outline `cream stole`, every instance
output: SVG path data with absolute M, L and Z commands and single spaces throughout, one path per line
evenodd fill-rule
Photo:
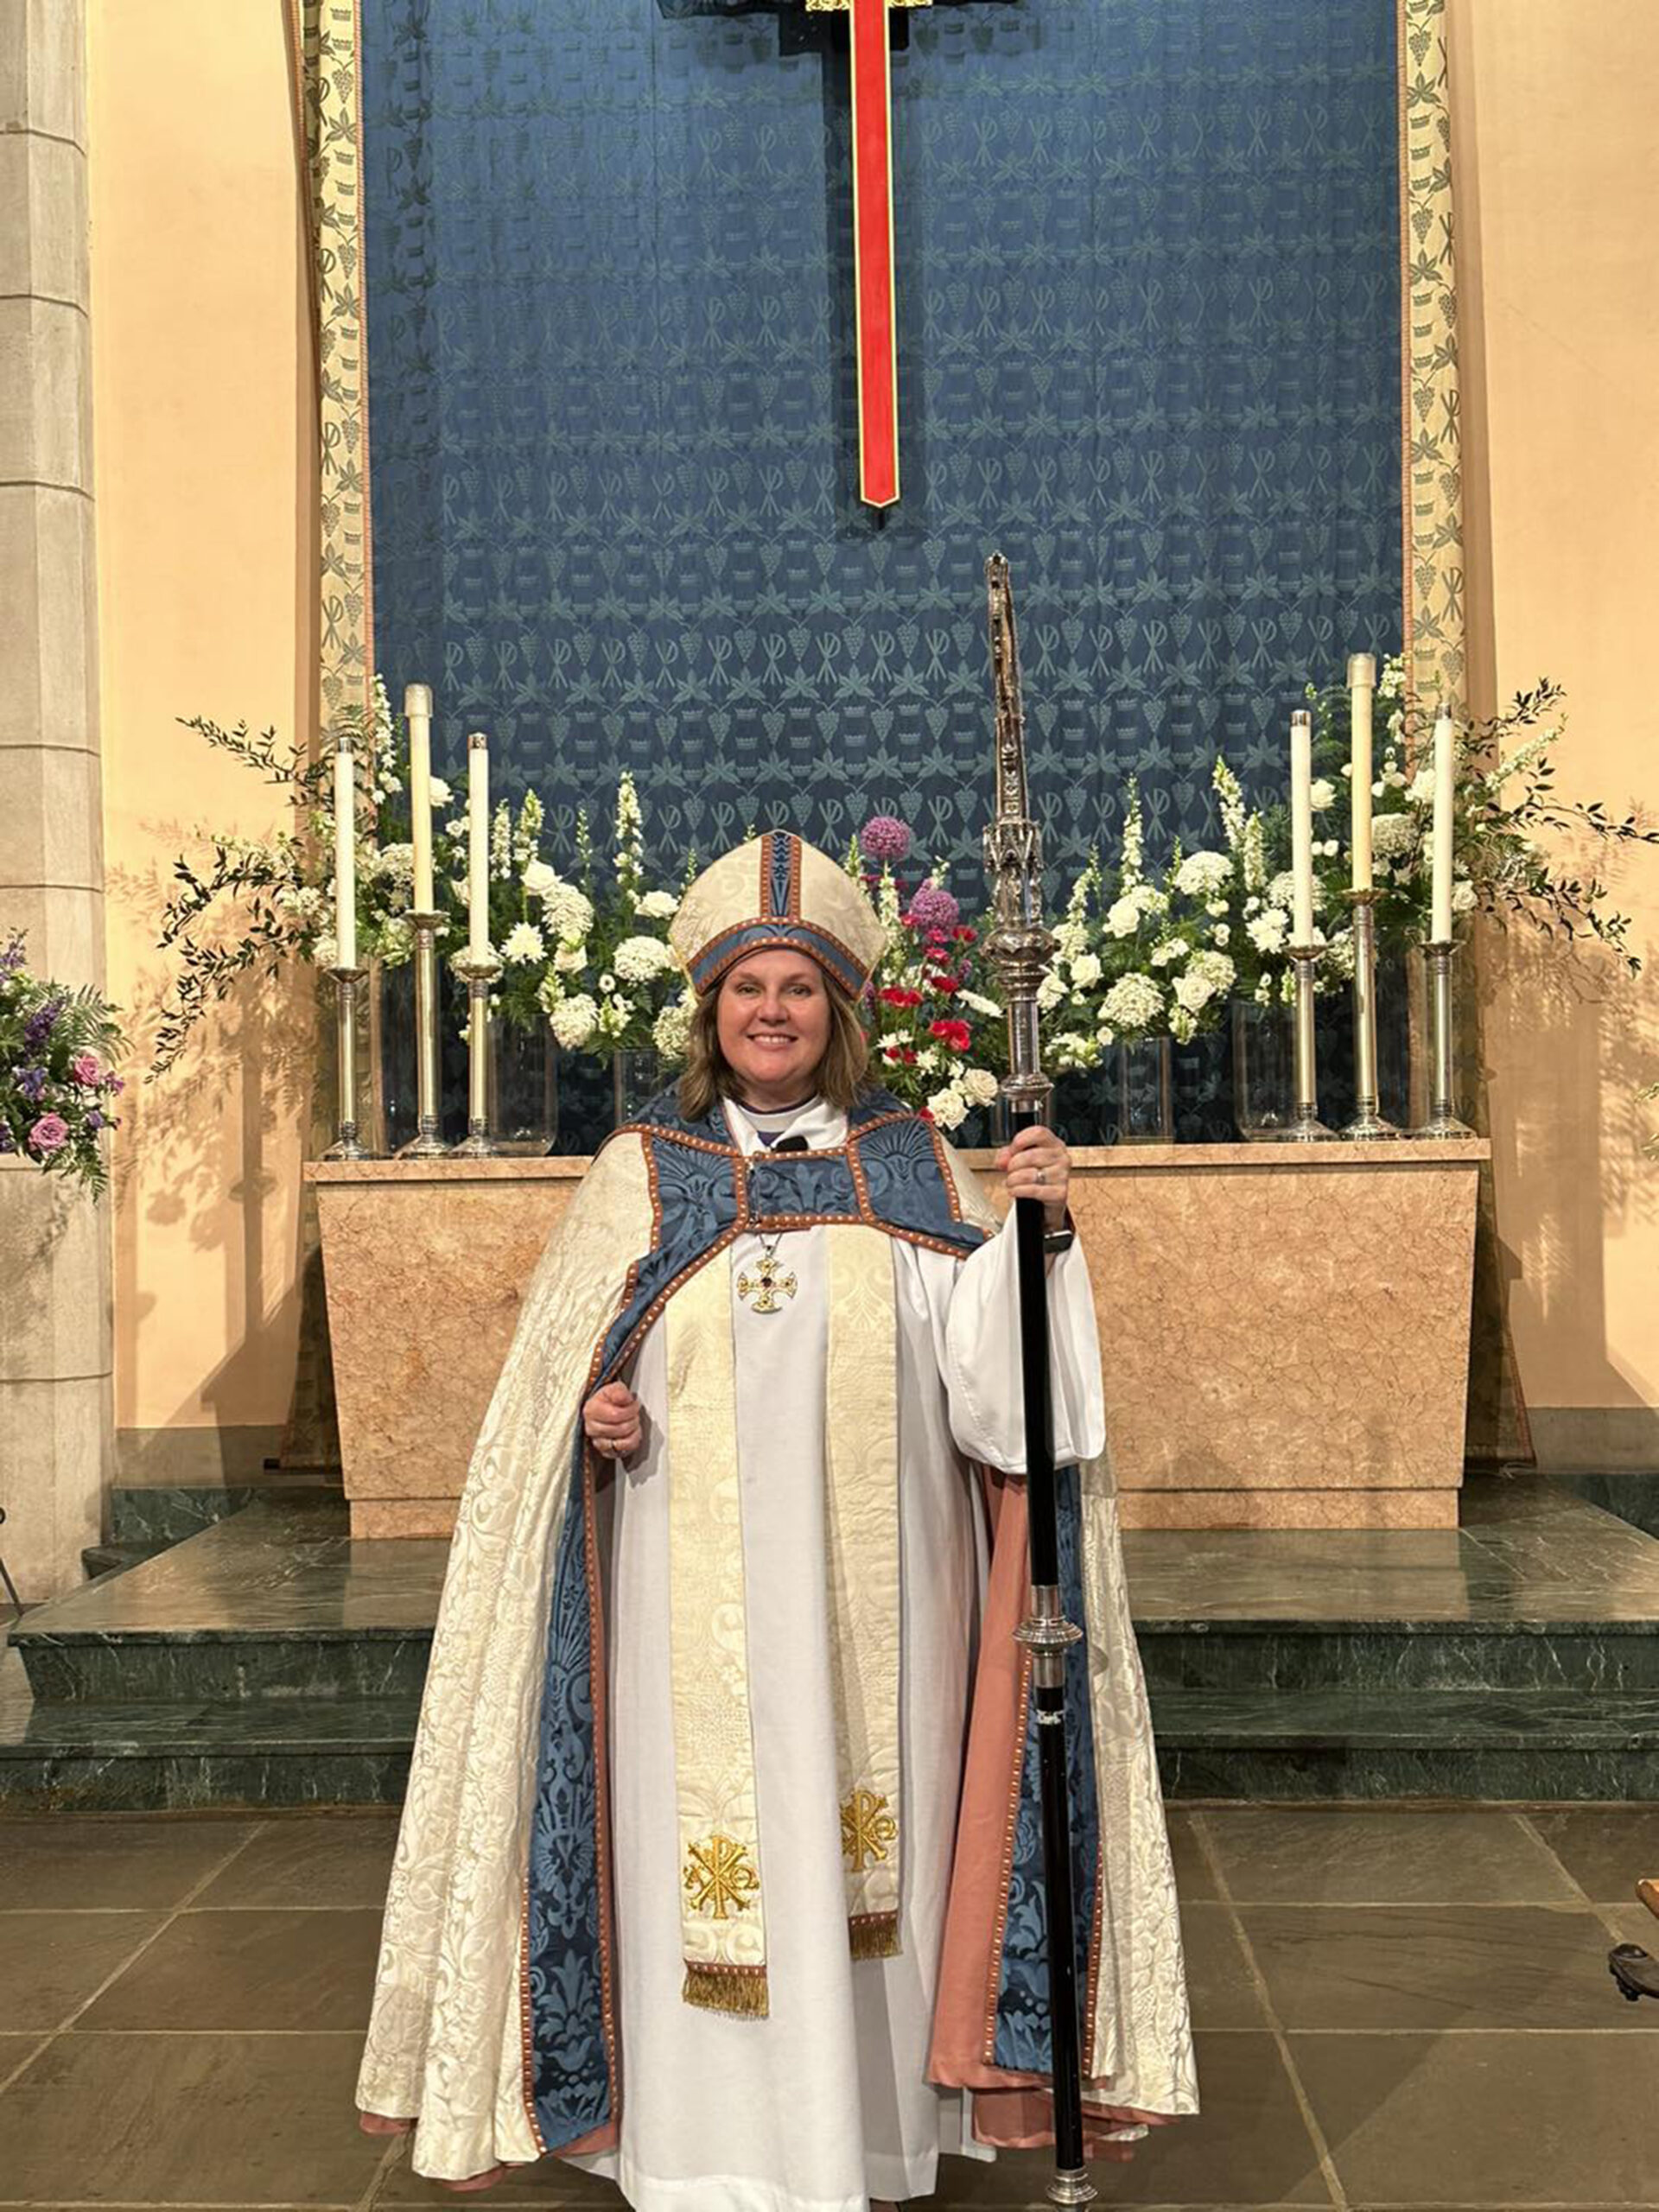
M 751 2017 L 767 2013 L 766 1891 L 751 1726 L 730 1267 L 721 1251 L 677 1292 L 666 1307 L 670 1499 L 671 1646 L 686 2002 Z M 900 1624 L 896 1317 L 889 1236 L 866 1224 L 830 1226 L 824 1454 L 830 1661 L 836 1688 L 841 1824 L 850 1947 L 855 1959 L 896 1955 L 901 1834 L 899 1711 Z

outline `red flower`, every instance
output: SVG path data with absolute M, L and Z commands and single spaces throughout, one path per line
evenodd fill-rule
M 947 996 L 955 995 L 963 987 L 959 979 L 946 973 L 931 974 L 926 978 L 936 994 Z
M 877 995 L 882 1003 L 906 1009 L 914 1008 L 922 1003 L 922 995 L 919 992 L 894 987 L 887 987 L 880 989 Z
M 937 1020 L 930 1025 L 930 1034 L 957 1052 L 966 1052 L 969 1048 L 971 1039 L 969 1025 L 961 1020 Z
M 931 1124 L 936 1117 L 926 1105 L 917 1109 L 918 1117 Z
M 960 943 L 969 944 L 976 941 L 977 932 L 971 927 L 965 925 L 959 925 L 953 933 L 957 942 Z

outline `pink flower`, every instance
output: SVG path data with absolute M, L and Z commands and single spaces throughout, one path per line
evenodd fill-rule
M 69 1141 L 70 1130 L 67 1123 L 58 1114 L 49 1113 L 39 1118 L 29 1131 L 27 1141 L 29 1147 L 42 1158 L 48 1157 L 60 1149 Z
M 871 817 L 860 832 L 859 845 L 865 860 L 875 862 L 898 863 L 906 856 L 911 844 L 911 832 L 907 825 L 892 816 L 877 814 Z
M 82 1052 L 73 1056 L 70 1064 L 70 1071 L 75 1081 L 81 1085 L 92 1088 L 99 1084 L 104 1072 L 97 1055 L 90 1052 Z

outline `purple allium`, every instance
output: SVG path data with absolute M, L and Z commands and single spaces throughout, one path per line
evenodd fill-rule
M 38 1103 L 42 1097 L 48 1077 L 47 1069 L 41 1064 L 25 1066 L 14 1066 L 12 1072 L 20 1095 L 30 1103 Z
M 124 1089 L 124 1079 L 111 1072 L 102 1079 L 102 1087 L 108 1094 L 114 1095 L 119 1093 Z
M 27 1050 L 36 1050 L 46 1042 L 56 1023 L 65 1001 L 60 999 L 44 1001 L 24 1025 L 23 1043 Z
M 906 918 L 912 926 L 925 931 L 948 933 L 957 926 L 960 912 L 958 903 L 951 894 L 936 884 L 929 882 L 919 887 L 912 899 Z
M 22 966 L 24 957 L 24 939 L 21 934 L 14 934 L 3 946 L 0 946 L 0 979 L 10 976 Z
M 871 817 L 861 830 L 859 840 L 861 850 L 867 860 L 878 865 L 887 863 L 896 864 L 903 861 L 911 848 L 911 831 L 904 823 L 889 815 L 877 814 Z
M 55 1154 L 68 1141 L 71 1133 L 67 1123 L 57 1114 L 48 1113 L 37 1121 L 28 1134 L 29 1147 L 45 1159 Z
M 103 1072 L 101 1064 L 97 1055 L 91 1052 L 84 1051 L 73 1056 L 70 1062 L 70 1072 L 79 1085 L 92 1087 L 99 1084 Z

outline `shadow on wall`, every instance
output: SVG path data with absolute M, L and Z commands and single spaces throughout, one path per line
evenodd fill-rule
M 272 1249 L 272 1221 L 289 1221 L 315 1081 L 317 1033 L 313 977 L 306 969 L 240 976 L 164 1074 L 145 1080 L 176 963 L 158 950 L 138 965 L 122 1014 L 131 1049 L 125 1118 L 113 1156 L 117 1362 L 126 1402 L 156 1402 L 145 1373 L 158 1361 L 175 1369 L 181 1357 L 166 1344 L 168 1332 L 188 1331 L 200 1342 L 200 1376 L 161 1421 L 153 1414 L 144 1426 L 200 1424 L 206 1412 L 225 1426 L 283 1420 L 289 1406 L 298 1321 L 297 1252 L 291 1238 Z M 111 869 L 105 892 L 131 942 L 155 947 L 172 882 L 159 862 L 147 870 Z M 163 852 L 194 853 L 203 844 L 198 830 L 175 822 L 144 821 L 140 829 Z M 158 1307 L 172 1296 L 189 1301 L 188 1314 L 157 1325 Z M 235 941 L 233 918 L 226 915 L 220 942 Z
M 1659 1018 L 1647 977 L 1631 978 L 1612 954 L 1519 926 L 1483 930 L 1479 975 L 1487 1060 L 1480 1076 L 1489 1089 L 1500 1236 L 1516 1268 L 1509 1300 L 1524 1388 L 1534 1403 L 1616 1407 L 1650 1404 L 1659 1386 L 1659 1371 L 1629 1371 L 1619 1349 L 1651 1334 L 1650 1320 L 1609 1312 L 1606 1261 L 1609 1245 L 1659 1223 L 1659 1162 L 1642 1151 L 1654 1117 L 1637 1094 L 1659 1077 Z

